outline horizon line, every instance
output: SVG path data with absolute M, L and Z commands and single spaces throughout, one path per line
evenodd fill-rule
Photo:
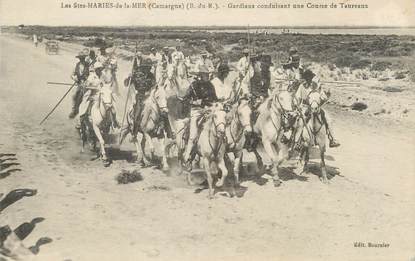
M 245 29 L 248 27 L 251 29 L 271 29 L 294 28 L 300 28 L 305 29 L 309 28 L 328 29 L 338 29 L 342 28 L 355 29 L 364 29 L 387 28 L 415 28 L 415 25 L 400 26 L 396 25 L 374 26 L 376 25 L 338 25 L 334 26 L 326 25 L 266 25 L 253 25 L 255 26 L 247 25 L 192 25 L 194 26 L 186 25 L 53 25 L 31 24 L 20 24 L 18 25 L 14 24 L 12 25 L 0 25 L 2 27 L 18 27 L 22 25 L 29 27 L 88 27 L 109 28 L 113 27 L 124 28 L 132 28 L 136 27 L 141 28 L 201 28 L 217 28 L 230 29 L 228 28 L 237 29 L 241 28 Z

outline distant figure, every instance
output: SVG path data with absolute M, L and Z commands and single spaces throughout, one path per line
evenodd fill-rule
M 38 39 L 36 34 L 33 34 L 33 41 L 36 48 L 38 45 Z
M 90 50 L 89 53 L 88 57 L 86 57 L 86 61 L 89 67 L 93 67 L 95 63 L 97 58 L 94 50 Z
M 211 79 L 213 78 L 213 74 L 215 70 L 215 68 L 212 61 L 207 57 L 209 57 L 209 53 L 205 51 L 201 53 L 201 57 L 197 62 L 195 66 L 197 68 L 201 67 L 199 66 L 204 66 L 208 69 L 209 73 L 209 78 Z
M 149 58 L 152 61 L 153 65 L 151 71 L 155 76 L 157 80 L 158 77 L 156 72 L 157 66 L 162 59 L 162 55 L 159 53 L 155 47 L 152 47 L 150 51 Z
M 181 52 L 181 47 L 179 43 L 176 46 L 175 51 L 171 54 L 172 60 L 176 60 L 180 63 L 183 63 L 185 61 L 185 57 L 182 51 Z
M 282 64 L 283 69 L 285 70 L 286 76 L 287 78 L 290 82 L 289 90 L 294 92 L 297 90 L 301 83 L 303 79 L 303 71 L 304 71 L 297 48 L 293 47 L 292 46 L 289 50 L 289 57 L 287 62 Z
M 156 81 L 157 85 L 163 85 L 165 80 L 167 77 L 167 67 L 170 62 L 171 62 L 171 59 L 169 55 L 169 47 L 165 47 L 164 46 L 163 51 L 160 55 L 160 59 L 157 60 L 157 63 L 155 73 Z

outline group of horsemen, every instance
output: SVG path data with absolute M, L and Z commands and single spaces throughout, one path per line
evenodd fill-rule
M 272 64 L 269 56 L 258 53 L 252 55 L 249 49 L 243 49 L 243 54 L 235 66 L 238 76 L 229 85 L 225 82 L 231 70 L 228 63 L 218 60 L 214 63 L 210 58 L 210 54 L 206 52 L 202 53 L 192 72 L 195 76 L 183 98 L 188 104 L 190 108 L 190 125 L 189 138 L 183 158 L 189 166 L 193 157 L 192 152 L 201 128 L 198 124 L 200 119 L 212 104 L 219 102 L 227 106 L 234 104 L 239 99 L 249 99 L 253 113 L 251 122 L 255 121 L 257 108 L 269 96 L 270 81 L 269 68 Z M 72 79 L 76 82 L 77 86 L 73 96 L 73 106 L 69 117 L 74 118 L 79 114 L 80 123 L 88 114 L 92 104 L 96 99 L 97 94 L 101 88 L 107 87 L 112 89 L 115 96 L 119 96 L 118 82 L 116 77 L 117 67 L 117 60 L 114 53 L 107 53 L 106 48 L 102 46 L 98 55 L 92 50 L 85 49 L 76 56 L 79 60 L 72 75 Z M 169 76 L 167 72 L 167 65 L 177 65 L 183 63 L 188 67 L 192 66 L 181 50 L 180 46 L 176 46 L 173 52 L 167 46 L 160 52 L 152 47 L 149 55 L 144 55 L 140 52 L 136 52 L 133 64 L 132 73 L 123 81 L 126 87 L 132 86 L 135 90 L 134 100 L 132 110 L 134 116 L 133 133 L 137 133 L 142 109 L 144 105 L 144 101 L 153 88 L 164 85 Z M 312 91 L 320 92 L 323 103 L 327 100 L 330 93 L 324 91 L 318 78 L 311 70 L 304 70 L 300 61 L 300 57 L 296 48 L 290 48 L 288 61 L 282 64 L 285 76 L 283 88 L 292 93 L 296 107 L 300 109 L 307 119 L 308 112 L 307 97 Z M 326 128 L 330 147 L 337 147 L 341 145 L 334 139 L 334 135 L 327 112 L 321 109 L 321 117 Z M 111 119 L 113 128 L 121 128 L 116 118 L 115 107 L 111 111 Z M 291 131 L 287 130 L 283 137 L 288 143 L 291 139 Z M 168 122 L 166 117 L 160 125 L 165 126 Z M 260 75 L 255 77 L 257 70 Z

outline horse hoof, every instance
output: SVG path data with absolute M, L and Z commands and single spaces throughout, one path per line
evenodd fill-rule
M 223 185 L 223 181 L 222 180 L 218 180 L 216 183 L 216 187 L 222 187 Z
M 275 187 L 277 187 L 281 186 L 282 182 L 280 179 L 275 179 L 273 180 L 274 186 Z
M 324 184 L 328 185 L 330 183 L 328 179 L 326 178 L 320 178 L 321 182 Z

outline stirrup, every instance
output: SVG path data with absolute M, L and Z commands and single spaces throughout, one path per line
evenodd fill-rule
M 329 145 L 330 148 L 339 147 L 340 146 L 340 142 L 339 144 L 338 142 L 334 140 L 330 140 Z

